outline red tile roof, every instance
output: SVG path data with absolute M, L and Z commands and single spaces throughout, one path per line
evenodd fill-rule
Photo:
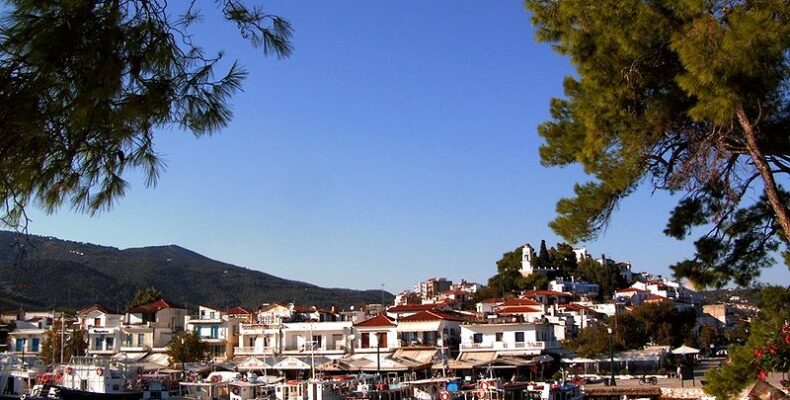
M 429 321 L 441 320 L 456 321 L 470 321 L 475 319 L 475 317 L 455 312 L 449 312 L 437 310 L 429 310 L 416 313 L 416 314 L 405 317 L 399 319 L 399 322 Z
M 639 288 L 627 287 L 629 288 L 619 289 L 614 292 L 618 293 L 622 293 L 641 292 L 648 292 L 647 290 L 637 289 Z
M 397 326 L 388 316 L 381 314 L 379 316 L 373 317 L 361 322 L 354 325 L 357 327 L 374 327 L 393 326 Z
M 524 293 L 524 297 L 529 297 L 541 295 L 545 296 L 554 297 L 571 297 L 570 293 L 559 292 L 551 290 L 531 290 L 533 291 L 528 291 Z
M 143 305 L 133 308 L 127 312 L 134 314 L 141 313 L 148 313 L 157 312 L 163 309 L 170 308 L 184 308 L 173 303 L 169 302 L 163 299 L 159 299 L 159 300 Z
M 510 314 L 531 313 L 543 313 L 543 310 L 535 307 L 529 306 L 508 306 L 506 307 L 500 307 L 497 311 L 497 313 L 502 314 Z
M 666 297 L 654 294 L 652 294 L 645 299 L 645 301 L 661 301 L 670 300 Z
M 574 303 L 570 303 L 570 304 L 559 305 L 558 307 L 565 310 L 570 311 L 581 312 L 583 309 L 585 312 L 598 313 L 598 312 L 591 308 L 583 305 Z
M 254 314 L 253 312 L 246 309 L 240 306 L 236 306 L 234 307 L 228 308 L 225 312 L 230 315 L 247 315 Z
M 446 303 L 438 303 L 434 304 L 410 304 L 394 306 L 387 309 L 387 312 L 399 313 L 400 312 L 415 312 L 433 310 L 438 310 L 446 307 Z
M 502 306 L 536 306 L 542 304 L 530 298 L 515 298 L 513 299 L 508 299 L 503 302 Z
M 480 303 L 487 304 L 494 304 L 503 302 L 506 300 L 503 298 L 488 298 L 481 300 Z

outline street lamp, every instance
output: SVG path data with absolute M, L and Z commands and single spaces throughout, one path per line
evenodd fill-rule
M 377 374 L 380 378 L 381 371 L 380 366 L 380 337 L 381 333 L 380 332 L 376 332 L 374 333 L 376 340 L 376 345 L 377 365 Z
M 610 385 L 612 386 L 616 386 L 614 371 L 613 348 L 612 338 L 612 334 L 613 332 L 611 327 L 607 327 L 607 331 L 609 334 L 609 339 L 610 361 Z

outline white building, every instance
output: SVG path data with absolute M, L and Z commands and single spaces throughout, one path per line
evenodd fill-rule
M 588 296 L 593 295 L 597 295 L 600 289 L 600 285 L 584 281 L 577 281 L 572 276 L 570 280 L 567 280 L 559 276 L 558 278 L 549 282 L 549 290 L 560 292 L 574 293 Z
M 350 343 L 353 323 L 349 321 L 331 321 L 327 322 L 298 322 L 275 325 L 257 324 L 239 324 L 239 346 L 235 347 L 234 351 L 237 356 L 251 356 L 265 358 L 284 356 L 298 357 L 322 357 L 333 359 L 340 357 L 347 351 Z
M 548 268 L 541 268 L 535 265 L 534 264 L 535 258 L 535 254 L 534 249 L 531 245 L 527 243 L 522 246 L 521 268 L 520 271 L 523 276 L 528 276 L 535 272 L 547 272 L 554 271 L 554 269 Z
M 46 332 L 51 329 L 53 322 L 55 316 L 51 313 L 22 313 L 15 323 L 15 329 L 8 334 L 9 338 L 9 347 L 12 352 L 20 356 L 28 357 L 29 356 L 35 356 L 39 354 L 45 339 Z
M 91 356 L 108 357 L 113 355 L 119 352 L 123 338 L 121 331 L 121 327 L 123 319 L 123 314 L 98 304 L 94 304 L 78 311 L 76 316 L 79 326 L 87 331 L 88 341 L 88 345 L 87 354 Z
M 120 351 L 125 353 L 160 352 L 165 352 L 167 345 L 174 335 L 184 330 L 184 323 L 187 313 L 186 309 L 173 303 L 161 299 L 151 303 L 136 307 L 128 311 L 125 315 L 121 327 L 122 341 Z
M 215 360 L 221 361 L 226 359 L 233 354 L 227 354 L 228 340 L 231 347 L 235 345 L 236 336 L 238 333 L 238 327 L 239 323 L 248 317 L 241 311 L 247 311 L 239 308 L 234 308 L 234 317 L 219 309 L 205 306 L 198 306 L 198 315 L 192 316 L 187 316 L 185 320 L 186 331 L 195 332 L 202 342 L 206 343 L 208 350 L 208 356 Z
M 491 359 L 503 356 L 521 356 L 538 355 L 547 350 L 559 348 L 559 343 L 556 339 L 554 326 L 548 323 L 515 322 L 517 323 L 476 323 L 461 325 L 461 342 L 459 359 L 482 359 L 487 358 Z M 479 353 L 490 353 L 486 358 Z M 469 353 L 476 353 L 476 356 L 470 356 Z

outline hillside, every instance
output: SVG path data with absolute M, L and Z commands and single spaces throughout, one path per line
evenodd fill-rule
M 125 249 L 68 241 L 55 238 L 0 231 L 0 308 L 78 308 L 94 303 L 100 303 L 121 310 L 139 288 L 154 287 L 163 292 L 168 299 L 192 307 L 198 304 L 208 304 L 217 306 L 242 305 L 253 307 L 265 302 L 290 302 L 306 305 L 347 307 L 354 304 L 382 302 L 382 290 L 361 291 L 337 288 L 324 288 L 308 283 L 284 279 L 262 272 L 244 268 L 210 259 L 195 252 L 173 245 Z M 384 291 L 384 301 L 391 301 L 394 296 Z

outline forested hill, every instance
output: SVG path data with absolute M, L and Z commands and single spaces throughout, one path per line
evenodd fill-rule
M 54 238 L 0 231 L 0 305 L 3 309 L 24 307 L 28 309 L 77 308 L 96 303 L 122 310 L 139 289 L 154 287 L 163 293 L 167 299 L 192 308 L 199 304 L 219 306 L 241 305 L 253 307 L 265 302 L 293 303 L 307 305 L 344 307 L 364 303 L 379 303 L 382 299 L 382 290 L 363 291 L 335 288 L 324 288 L 308 283 L 284 279 L 265 273 L 213 260 L 192 251 L 174 245 L 124 249 L 70 241 Z M 389 293 L 383 292 L 384 301 L 391 301 L 394 297 Z

